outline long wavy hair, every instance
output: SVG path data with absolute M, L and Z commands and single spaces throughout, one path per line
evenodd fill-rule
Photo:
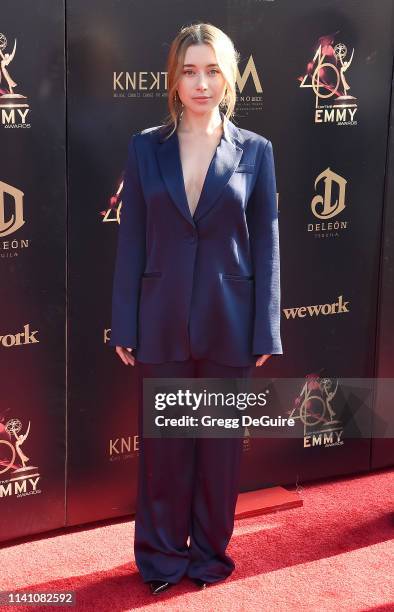
M 225 94 L 219 105 L 229 120 L 233 116 L 236 102 L 236 87 L 237 68 L 240 56 L 231 39 L 220 29 L 209 23 L 198 22 L 181 28 L 171 44 L 167 60 L 168 86 L 168 108 L 169 112 L 164 121 L 163 130 L 169 133 L 164 137 L 169 138 L 176 130 L 183 111 L 183 106 L 177 92 L 178 84 L 182 73 L 185 55 L 188 47 L 194 44 L 207 44 L 211 45 L 216 54 L 217 61 L 226 82 Z

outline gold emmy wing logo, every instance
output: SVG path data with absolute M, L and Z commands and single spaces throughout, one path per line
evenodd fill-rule
M 345 44 L 341 42 L 335 43 L 335 35 L 324 36 L 319 39 L 317 49 L 312 59 L 308 62 L 305 74 L 299 77 L 300 88 L 311 88 L 315 95 L 315 123 L 335 123 L 342 126 L 357 125 L 355 118 L 357 110 L 357 98 L 349 94 L 350 86 L 345 75 L 348 71 L 352 63 L 354 54 L 354 47 L 350 54 Z
M 322 223 L 308 223 L 308 232 L 314 232 L 316 237 L 324 238 L 331 237 L 338 237 L 340 230 L 347 229 L 349 223 L 345 220 L 328 222 L 326 220 L 337 216 L 346 208 L 345 195 L 347 180 L 327 167 L 325 170 L 318 175 L 315 181 L 314 186 L 316 190 L 320 182 L 323 182 L 324 188 L 324 193 L 315 195 L 311 202 L 311 209 L 315 217 L 323 221 Z
M 13 90 L 19 85 L 12 77 L 10 71 L 12 71 L 12 63 L 15 57 L 17 42 L 16 38 L 11 52 L 7 52 L 8 42 L 6 36 L 0 32 L 0 98 L 1 120 L 3 126 L 8 127 L 12 125 L 22 125 L 25 127 L 31 127 L 26 122 L 26 117 L 29 111 L 29 106 L 26 96 Z
M 25 222 L 23 215 L 23 200 L 24 192 L 12 186 L 0 181 L 0 237 L 4 237 L 17 231 Z M 12 213 L 6 216 L 5 198 L 7 194 L 13 199 L 13 209 Z
M 10 473 L 8 480 L 0 480 L 0 499 L 14 495 L 18 497 L 41 493 L 37 486 L 40 476 L 37 466 L 29 465 L 30 459 L 21 449 L 29 435 L 30 431 L 30 420 L 24 433 L 22 433 L 22 424 L 20 420 L 15 417 L 7 421 L 5 425 L 0 420 L 0 476 L 6 473 Z

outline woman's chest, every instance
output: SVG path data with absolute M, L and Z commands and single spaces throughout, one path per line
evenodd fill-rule
M 193 143 L 191 139 L 185 139 L 179 138 L 179 152 L 182 174 L 183 184 L 187 200 L 191 214 L 193 215 L 197 206 L 205 183 L 209 168 L 221 139 L 205 139 Z
M 248 200 L 254 186 L 256 161 L 252 151 L 244 151 L 240 157 L 232 146 L 223 142 L 216 147 L 212 146 L 201 156 L 201 149 L 190 149 L 190 154 L 184 156 L 181 148 L 174 140 L 166 144 L 154 147 L 141 147 L 138 152 L 140 182 L 144 196 L 148 221 L 159 227 L 163 222 L 173 218 L 173 214 L 178 215 L 180 211 L 186 220 L 195 215 L 197 208 L 204 214 L 213 206 L 230 218 L 234 219 L 244 215 Z

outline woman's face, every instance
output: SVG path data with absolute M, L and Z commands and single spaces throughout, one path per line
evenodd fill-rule
M 226 83 L 223 75 L 217 63 L 216 55 L 210 44 L 196 44 L 188 47 L 186 52 L 181 76 L 177 88 L 179 97 L 186 108 L 192 112 L 200 114 L 212 110 L 219 105 L 225 95 Z

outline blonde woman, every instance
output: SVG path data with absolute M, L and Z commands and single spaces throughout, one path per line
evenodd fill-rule
M 231 121 L 236 99 L 235 85 L 239 55 L 229 37 L 211 24 L 199 23 L 182 28 L 173 41 L 168 56 L 168 97 L 169 117 L 164 124 L 135 133 L 130 140 L 113 285 L 111 343 L 124 364 L 137 366 L 141 390 L 143 378 L 247 378 L 253 366 L 261 367 L 272 354 L 282 354 L 280 331 L 280 276 L 278 223 L 275 174 L 272 144 L 265 137 L 238 127 Z M 232 573 L 236 564 L 226 552 L 233 530 L 235 507 L 238 493 L 242 438 L 151 438 L 142 436 L 142 400 L 139 409 L 140 456 L 134 551 L 137 566 L 144 582 L 149 583 L 152 594 L 161 593 L 188 575 L 200 588 L 222 580 Z

